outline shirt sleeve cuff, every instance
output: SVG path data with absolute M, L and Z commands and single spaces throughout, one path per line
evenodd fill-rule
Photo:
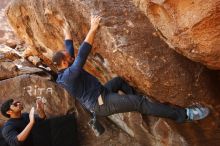
M 84 47 L 88 48 L 92 48 L 92 45 L 85 41 L 84 41 L 82 45 Z
M 65 39 L 65 44 L 66 46 L 73 45 L 73 40 L 67 39 L 66 41 Z

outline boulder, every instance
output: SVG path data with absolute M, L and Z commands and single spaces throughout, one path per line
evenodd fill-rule
M 63 40 L 62 25 L 64 20 L 68 21 L 73 32 L 75 48 L 78 48 L 85 37 L 89 29 L 90 17 L 91 14 L 98 14 L 102 16 L 102 20 L 100 28 L 97 34 L 93 50 L 88 59 L 86 69 L 99 78 L 104 83 L 115 75 L 121 76 L 137 89 L 138 91 L 148 95 L 161 102 L 169 102 L 173 104 L 185 107 L 191 105 L 196 101 L 210 107 L 213 112 L 209 117 L 202 121 L 190 123 L 177 124 L 172 121 L 155 117 L 146 116 L 133 112 L 111 116 L 115 123 L 137 140 L 142 145 L 216 145 L 219 141 L 219 135 L 217 134 L 219 130 L 219 110 L 220 100 L 218 91 L 219 87 L 219 81 L 218 72 L 211 71 L 199 63 L 196 63 L 179 54 L 168 46 L 166 42 L 162 39 L 148 17 L 134 4 L 134 1 L 120 0 L 96 0 L 92 1 L 88 0 L 68 0 L 64 1 L 52 0 L 44 0 L 40 1 L 30 0 L 14 0 L 7 9 L 6 14 L 17 35 L 34 49 L 41 53 L 46 58 L 50 60 L 54 52 L 64 49 Z M 127 145 L 131 145 L 128 141 Z
M 200 0 L 168 0 L 133 0 L 137 7 L 141 9 L 151 22 L 160 34 L 161 38 L 167 42 L 172 49 L 192 60 L 203 64 L 212 69 L 220 70 L 220 0 L 210 0 L 206 1 Z
M 12 30 L 7 21 L 5 14 L 5 9 L 6 5 L 12 0 L 1 0 L 0 3 L 0 23 L 1 21 L 0 26 L 0 44 L 6 44 L 6 45 L 11 47 L 15 47 L 19 41 L 15 36 L 15 35 Z
M 25 66 L 18 64 L 17 64 L 14 62 L 0 62 L 0 80 L 2 80 L 15 77 L 19 75 L 28 74 L 41 74 L 41 76 L 43 76 L 49 79 L 52 79 L 52 76 L 49 74 L 43 71 L 42 69 L 34 67 Z
M 22 58 L 20 53 L 15 50 L 5 45 L 1 44 L 0 45 L 0 61 L 14 61 L 14 60 Z
M 2 80 L 15 77 L 19 75 L 26 74 L 41 74 L 41 76 L 47 77 L 50 79 L 53 77 L 47 73 L 43 71 L 43 69 L 38 68 L 32 64 L 22 57 L 20 53 L 14 49 L 11 48 L 5 45 L 0 45 L 0 80 Z

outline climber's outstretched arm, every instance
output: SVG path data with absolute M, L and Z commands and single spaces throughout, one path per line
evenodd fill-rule
M 101 18 L 100 16 L 91 16 L 91 26 L 89 31 L 87 35 L 85 40 L 83 40 L 91 45 L 93 44 L 94 38 L 98 27 L 100 22 Z
M 92 46 L 96 32 L 98 28 L 101 18 L 100 16 L 92 16 L 91 19 L 91 26 L 89 31 L 87 35 L 85 40 L 84 41 L 81 45 L 79 49 L 78 55 L 77 56 L 74 62 L 71 66 L 70 69 L 75 70 L 79 70 L 83 67 L 86 62 L 88 56 L 91 51 L 92 47 Z
M 74 58 L 74 49 L 72 37 L 70 29 L 70 26 L 68 22 L 65 22 L 63 26 L 63 30 L 65 42 L 63 43 L 65 43 L 65 47 L 67 51 L 71 56 L 72 57 Z
M 63 26 L 64 39 L 67 40 L 72 40 L 72 34 L 71 36 L 70 26 L 68 22 L 65 22 Z

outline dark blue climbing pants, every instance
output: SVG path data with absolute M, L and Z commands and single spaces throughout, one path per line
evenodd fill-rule
M 148 115 L 156 116 L 165 118 L 169 118 L 176 121 L 177 122 L 183 122 L 186 118 L 186 110 L 183 108 L 178 107 L 166 104 L 164 104 L 157 102 L 152 102 L 145 96 L 141 96 L 136 94 L 133 88 L 126 83 L 122 78 L 118 77 L 116 77 L 108 82 L 104 85 L 106 89 L 105 90 L 102 94 L 102 96 L 104 103 L 103 105 L 96 104 L 94 110 L 97 116 L 108 116 L 117 113 L 129 112 L 133 111 L 137 111 L 143 114 Z M 122 95 L 117 93 L 120 90 L 126 93 Z

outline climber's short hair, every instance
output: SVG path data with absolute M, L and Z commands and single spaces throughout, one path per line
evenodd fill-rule
M 64 51 L 60 51 L 56 52 L 53 56 L 52 60 L 55 66 L 56 65 L 58 68 L 60 66 L 63 60 L 65 60 L 65 56 Z
M 10 110 L 10 107 L 14 101 L 13 99 L 10 99 L 6 101 L 2 104 L 1 109 L 1 111 L 2 115 L 8 118 L 10 118 L 10 115 L 6 113 Z

